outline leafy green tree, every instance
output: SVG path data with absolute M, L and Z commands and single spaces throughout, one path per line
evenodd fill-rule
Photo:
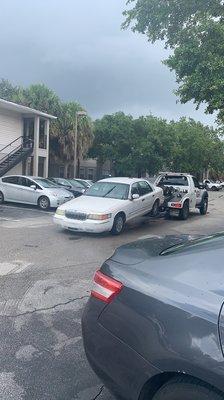
M 204 102 L 207 106 L 206 113 L 218 112 L 219 121 L 224 122 L 224 104 L 223 100 L 224 82 L 224 8 L 222 0 L 129 0 L 127 3 L 129 7 L 124 13 L 126 19 L 123 25 L 124 28 L 131 26 L 134 32 L 138 32 L 147 36 L 149 41 L 153 43 L 158 40 L 164 41 L 165 47 L 174 50 L 165 62 L 171 70 L 176 72 L 177 81 L 179 85 L 177 92 L 183 104 L 192 99 L 196 104 L 197 108 Z
M 205 170 L 212 168 L 218 173 L 221 169 L 223 170 L 224 165 L 221 165 L 221 158 L 224 160 L 223 144 L 219 137 L 218 132 L 212 128 L 205 126 L 201 123 L 197 122 L 192 119 L 181 118 L 178 122 L 171 121 L 169 125 L 173 133 L 174 144 L 170 158 L 170 168 L 174 171 L 188 172 L 196 175 L 201 178 Z
M 19 90 L 19 87 L 15 86 L 12 85 L 9 81 L 5 79 L 1 79 L 0 82 L 0 98 L 5 100 L 13 102 L 13 100 L 14 102 Z
M 135 119 L 120 112 L 112 115 L 106 115 L 102 119 L 95 122 L 94 132 L 95 134 L 93 145 L 90 151 L 90 156 L 96 158 L 100 164 L 109 159 L 114 167 L 114 175 L 141 176 L 146 172 L 152 175 L 157 174 L 161 170 L 167 170 L 187 172 L 195 174 L 201 178 L 204 171 L 208 169 L 213 170 L 217 176 L 224 171 L 224 147 L 223 143 L 220 139 L 218 131 L 204 125 L 191 119 L 183 118 L 176 122 L 174 121 L 168 122 L 165 120 L 151 115 Z
M 94 131 L 95 135 L 93 145 L 90 151 L 90 156 L 98 159 L 98 162 L 101 164 L 109 159 L 113 165 L 115 175 L 140 176 L 146 172 L 154 174 L 168 162 L 169 155 L 171 151 L 172 144 L 169 133 L 169 128 L 166 121 L 152 116 L 144 117 L 137 119 L 120 112 L 112 115 L 105 115 L 102 119 L 95 122 Z
M 105 161 L 110 160 L 113 166 L 115 175 L 131 175 L 135 172 L 134 160 L 131 155 L 133 146 L 134 146 L 133 139 L 134 134 L 133 119 L 131 116 L 126 116 L 123 112 L 118 112 L 112 115 L 106 115 L 101 119 L 94 122 L 94 140 L 93 145 L 89 153 L 90 157 L 97 158 L 99 165 L 102 165 Z

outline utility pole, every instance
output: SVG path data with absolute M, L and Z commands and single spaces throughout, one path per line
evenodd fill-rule
M 75 135 L 75 139 L 74 160 L 74 178 L 76 178 L 77 172 L 77 153 L 78 135 L 78 117 L 85 116 L 87 115 L 86 111 L 77 111 L 75 115 L 75 129 L 74 131 Z

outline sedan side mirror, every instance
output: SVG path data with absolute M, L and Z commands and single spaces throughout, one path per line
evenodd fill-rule
M 135 193 L 133 194 L 132 195 L 132 200 L 134 200 L 139 199 L 140 195 L 136 193 Z
M 30 186 L 31 189 L 36 190 L 37 189 L 36 184 L 35 186 L 34 184 Z

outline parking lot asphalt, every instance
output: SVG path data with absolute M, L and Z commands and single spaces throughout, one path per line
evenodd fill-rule
M 202 235 L 224 230 L 224 193 L 210 193 L 209 212 L 208 216 L 202 216 L 198 213 L 192 213 L 188 221 L 166 220 L 162 217 L 154 219 L 143 217 L 128 225 L 121 236 L 115 237 L 109 234 L 95 235 L 66 232 L 54 226 L 52 219 L 53 211 L 43 212 L 35 208 L 8 204 L 0 206 L 0 365 L 0 399 L 31 400 L 114 400 L 114 398 L 106 389 L 91 370 L 85 357 L 82 343 L 81 328 L 81 319 L 82 311 L 90 292 L 94 272 L 114 251 L 116 247 L 139 238 L 170 234 L 179 234 Z

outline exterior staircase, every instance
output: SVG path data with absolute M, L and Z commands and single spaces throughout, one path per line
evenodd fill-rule
M 33 150 L 33 140 L 31 139 L 20 136 L 16 139 L 0 150 L 0 156 L 2 152 L 7 154 L 1 159 L 0 157 L 0 177 L 7 173 L 7 172 L 22 161 L 25 160 L 32 154 Z

